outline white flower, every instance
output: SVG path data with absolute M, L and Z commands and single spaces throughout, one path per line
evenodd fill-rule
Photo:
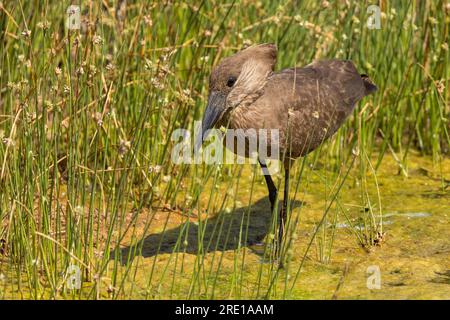
M 101 44 L 103 41 L 103 40 L 100 36 L 96 35 L 94 35 L 92 40 L 95 45 Z
M 156 166 L 151 166 L 149 167 L 149 171 L 150 173 L 154 172 L 157 173 L 161 172 L 162 167 L 159 165 L 154 165 Z
M 22 36 L 26 37 L 26 38 L 31 36 L 31 31 L 26 29 L 26 31 L 25 29 L 22 33 L 21 32 Z

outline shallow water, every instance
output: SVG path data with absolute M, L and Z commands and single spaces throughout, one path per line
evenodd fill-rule
M 271 217 L 265 186 L 262 180 L 257 183 L 250 200 L 250 191 L 246 186 L 247 180 L 243 180 L 236 196 L 241 205 L 234 209 L 225 209 L 208 217 L 204 214 L 189 219 L 180 213 L 157 212 L 149 231 L 143 235 L 145 215 L 136 223 L 137 236 L 126 236 L 121 245 L 122 264 L 118 265 L 111 259 L 98 298 L 111 298 L 110 277 L 113 268 L 117 268 L 121 286 L 116 292 L 118 298 L 227 298 L 322 299 L 450 299 L 450 188 L 443 186 L 443 179 L 450 179 L 450 159 L 444 159 L 441 165 L 442 171 L 433 171 L 432 160 L 411 155 L 409 177 L 398 175 L 398 165 L 387 155 L 377 174 L 382 208 L 381 217 L 377 207 L 373 214 L 374 221 L 383 225 L 378 245 L 362 247 L 354 233 L 367 231 L 368 210 L 361 206 L 361 190 L 356 173 L 350 175 L 340 193 L 339 202 L 349 217 L 351 224 L 333 205 L 325 224 L 329 227 L 320 229 L 305 256 L 305 251 L 326 207 L 325 198 L 331 194 L 324 186 L 323 177 L 327 175 L 326 171 L 309 172 L 295 197 L 291 216 L 300 219 L 293 231 L 292 244 L 287 254 L 290 258 L 284 269 L 275 268 L 270 255 L 264 255 L 267 247 L 262 243 L 271 237 L 270 225 Z M 0 282 L 3 297 L 20 297 L 14 288 L 15 274 L 0 268 L 3 277 Z M 377 203 L 377 191 L 375 183 L 367 183 L 366 190 L 373 203 Z M 142 245 L 142 251 L 127 264 L 126 258 L 133 248 L 130 243 Z M 374 282 L 373 270 L 379 270 L 379 286 Z M 94 284 L 85 282 L 82 287 L 88 291 Z M 248 231 L 242 228 L 242 221 L 248 221 Z M 422 166 L 434 174 L 423 174 Z M 219 226 L 227 232 L 218 235 Z M 161 233 L 166 222 L 166 231 Z M 293 186 L 290 197 L 294 197 Z M 247 232 L 247 242 L 243 241 Z M 184 236 L 178 241 L 180 233 Z
M 428 168 L 432 166 L 430 159 L 412 158 L 410 162 L 411 175 L 407 178 L 397 175 L 398 166 L 387 156 L 377 175 L 381 195 L 384 237 L 380 246 L 362 248 L 352 233 L 344 229 L 337 229 L 328 263 L 321 262 L 318 253 L 320 245 L 312 244 L 297 281 L 294 279 L 311 235 L 324 211 L 324 184 L 313 178 L 308 182 L 306 194 L 299 192 L 295 198 L 302 202 L 295 206 L 291 215 L 299 214 L 299 223 L 296 229 L 298 235 L 292 246 L 292 260 L 287 268 L 278 272 L 271 270 L 270 257 L 263 257 L 264 246 L 254 244 L 240 249 L 236 241 L 228 239 L 228 246 L 223 246 L 224 239 L 218 240 L 206 232 L 205 238 L 210 237 L 209 243 L 218 243 L 218 248 L 205 253 L 204 266 L 200 266 L 199 270 L 210 270 L 211 265 L 220 270 L 208 273 L 197 285 L 193 285 L 189 266 L 195 266 L 199 261 L 194 253 L 199 249 L 195 244 L 198 233 L 189 234 L 187 248 L 179 251 L 185 270 L 176 273 L 178 289 L 173 289 L 174 297 L 188 293 L 183 287 L 183 280 L 190 282 L 192 292 L 209 297 L 210 291 L 214 291 L 213 298 L 245 297 L 261 297 L 301 299 L 305 298 L 342 299 L 427 299 L 450 298 L 449 274 L 450 270 L 450 230 L 449 226 L 450 202 L 450 189 L 443 190 L 442 180 L 422 174 L 420 170 L 413 170 L 424 166 Z M 255 191 L 251 208 L 248 238 L 252 242 L 260 243 L 262 238 L 267 235 L 267 226 L 270 221 L 265 186 L 262 182 Z M 350 176 L 349 182 L 343 190 L 341 201 L 343 205 L 358 204 L 354 195 L 359 193 Z M 153 264 L 152 245 L 155 241 L 151 236 L 145 244 L 139 270 L 146 270 Z M 168 237 L 166 253 L 158 257 L 157 265 L 172 270 L 176 267 L 170 261 L 174 240 Z M 367 283 L 372 265 L 380 269 L 381 288 L 368 289 Z M 229 212 L 224 220 L 239 221 L 247 207 Z M 278 276 L 275 281 L 277 288 L 266 297 L 266 291 L 274 274 Z M 227 222 L 233 236 L 239 235 L 239 223 Z M 448 179 L 450 175 L 450 162 L 447 158 L 442 166 L 446 171 L 441 173 Z M 244 190 L 238 195 L 242 204 L 248 201 L 249 190 Z M 376 188 L 374 184 L 366 186 L 372 195 L 376 195 Z M 343 217 L 338 214 L 337 224 L 345 223 Z M 360 216 L 354 206 L 348 206 L 350 211 L 356 211 L 355 215 Z M 164 291 L 164 281 L 161 281 L 160 292 Z M 175 227 L 173 236 L 179 234 L 179 229 Z M 216 281 L 212 290 L 211 279 Z M 245 262 L 241 267 L 243 253 Z M 379 214 L 374 216 L 379 222 Z

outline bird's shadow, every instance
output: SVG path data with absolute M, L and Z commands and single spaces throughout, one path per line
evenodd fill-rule
M 186 222 L 181 224 L 177 227 L 160 233 L 150 234 L 142 240 L 132 245 L 124 247 L 120 249 L 120 255 L 122 264 L 124 264 L 135 256 L 141 256 L 145 258 L 154 256 L 159 254 L 181 252 L 193 254 L 204 253 L 215 251 L 235 250 L 239 247 L 251 247 L 261 243 L 271 228 L 272 223 L 272 214 L 268 197 L 264 197 L 251 205 L 238 208 L 230 212 L 222 211 L 206 221 L 200 222 Z M 302 205 L 301 201 L 291 201 L 290 207 L 293 209 Z M 261 250 L 255 253 L 262 254 Z M 113 252 L 111 258 L 115 256 Z

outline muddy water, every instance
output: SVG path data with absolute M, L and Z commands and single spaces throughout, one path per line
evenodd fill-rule
M 263 180 L 259 179 L 254 188 L 250 189 L 250 176 L 243 178 L 234 197 L 237 201 L 217 208 L 210 214 L 187 217 L 177 212 L 158 211 L 155 215 L 150 228 L 144 235 L 145 213 L 136 225 L 136 236 L 126 236 L 121 245 L 122 265 L 110 261 L 104 279 L 99 286 L 99 298 L 110 298 L 115 291 L 118 298 L 223 298 L 324 299 L 450 299 L 450 186 L 450 159 L 444 159 L 441 164 L 433 164 L 431 160 L 412 155 L 409 161 L 408 178 L 398 174 L 399 168 L 393 158 L 386 156 L 377 174 L 378 190 L 373 176 L 368 175 L 363 189 L 357 173 L 352 171 L 339 195 L 340 210 L 334 203 L 322 228 L 308 247 L 312 236 L 327 207 L 335 177 L 324 169 L 307 171 L 296 194 L 292 185 L 291 196 L 296 201 L 292 203 L 292 221 L 298 219 L 298 224 L 291 228 L 292 234 L 288 262 L 284 269 L 278 270 L 270 261 L 270 255 L 264 255 L 264 241 L 272 237 L 270 228 L 271 214 Z M 363 234 L 369 220 L 378 224 L 383 220 L 378 246 L 362 246 L 355 233 Z M 138 253 L 128 263 L 126 258 L 134 248 L 131 244 L 138 244 Z M 110 280 L 114 270 L 118 270 L 118 280 L 114 287 Z M 83 283 L 86 292 L 92 288 L 92 283 Z M 378 206 L 378 191 L 381 196 L 381 215 Z M 374 209 L 368 211 L 366 196 Z

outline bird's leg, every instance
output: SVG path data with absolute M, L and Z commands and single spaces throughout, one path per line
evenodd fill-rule
M 276 187 L 268 171 L 267 166 L 264 161 L 259 160 L 260 165 L 262 169 L 266 183 L 268 188 L 270 204 L 271 204 L 271 212 L 273 215 L 273 212 L 276 206 L 275 206 L 277 199 L 277 194 L 278 192 Z M 274 236 L 274 240 L 275 242 L 275 238 Z
M 287 216 L 288 197 L 289 195 L 289 168 L 288 166 L 285 170 L 285 175 L 284 196 L 283 203 L 279 216 L 279 223 L 277 249 L 277 253 L 280 257 L 280 264 L 281 262 L 281 248 L 286 224 Z
M 275 207 L 275 203 L 277 198 L 277 190 L 273 181 L 267 169 L 266 165 L 263 161 L 259 160 L 260 165 L 263 171 L 264 177 L 268 188 L 269 196 L 269 200 L 271 204 L 271 211 L 272 213 Z

